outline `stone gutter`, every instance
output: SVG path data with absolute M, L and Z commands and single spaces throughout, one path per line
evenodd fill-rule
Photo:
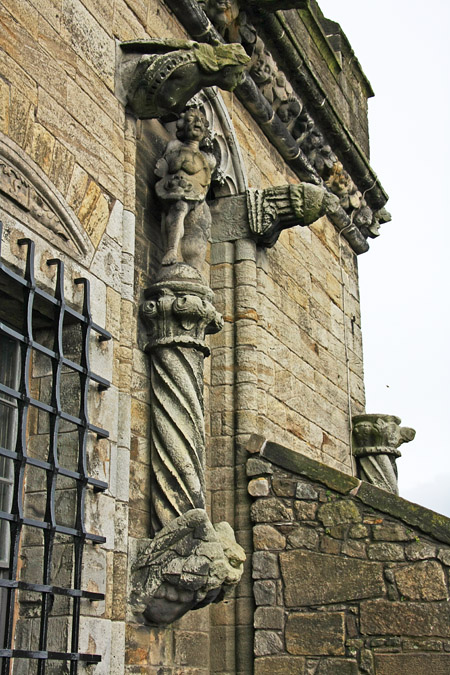
M 285 470 L 304 476 L 344 495 L 351 494 L 365 504 L 389 515 L 400 519 L 404 522 L 445 543 L 450 545 L 450 518 L 445 516 L 367 483 L 276 443 L 267 440 L 263 437 L 254 434 L 250 439 L 247 448 L 248 452 L 255 454 Z

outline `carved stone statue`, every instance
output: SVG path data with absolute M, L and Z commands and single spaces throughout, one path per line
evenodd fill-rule
M 124 55 L 120 67 L 120 75 L 122 91 L 128 105 L 139 118 L 153 118 L 181 112 L 188 101 L 204 87 L 215 86 L 231 91 L 242 81 L 245 68 L 250 59 L 240 44 L 222 44 L 212 45 L 186 40 L 167 39 L 163 40 L 154 40 L 127 41 L 120 44 Z
M 184 262 L 200 270 L 204 261 L 211 222 L 211 215 L 205 200 L 211 181 L 211 175 L 216 163 L 214 155 L 206 149 L 205 144 L 208 138 L 208 123 L 201 110 L 191 108 L 181 115 L 177 123 L 177 140 L 169 141 L 163 157 L 157 162 L 155 172 L 160 179 L 155 186 L 156 193 L 162 204 L 162 234 L 164 254 L 162 260 L 162 265 L 170 265 L 178 261 L 178 250 L 181 242 L 181 253 Z
M 400 427 L 401 419 L 391 415 L 365 414 L 353 417 L 353 454 L 357 460 L 358 474 L 360 478 L 392 493 L 398 494 L 398 474 L 395 460 L 402 455 L 398 448 L 401 444 L 414 440 L 415 432 L 412 428 Z
M 250 69 L 250 74 L 257 85 L 260 91 L 270 103 L 273 103 L 275 96 L 273 86 L 275 77 L 277 73 L 277 66 L 270 52 L 266 50 L 264 43 L 258 36 L 252 56 L 252 61 Z
M 239 25 L 237 20 L 240 12 L 239 5 L 237 0 L 200 0 L 199 4 L 201 5 L 210 20 L 222 37 L 223 37 L 229 42 L 239 42 Z
M 300 145 L 302 149 L 318 173 L 323 179 L 327 179 L 330 175 L 337 160 L 336 156 L 332 151 L 330 146 L 326 144 L 322 133 L 317 129 L 312 129 Z

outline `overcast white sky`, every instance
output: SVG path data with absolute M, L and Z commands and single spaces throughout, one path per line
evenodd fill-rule
M 395 414 L 402 418 L 402 425 L 416 428 L 416 440 L 401 447 L 403 455 L 397 462 L 401 496 L 450 516 L 450 383 L 449 329 L 450 325 L 450 238 L 449 225 L 450 169 L 450 0 L 338 0 L 317 0 L 325 16 L 340 23 L 375 91 L 369 105 L 372 166 L 390 197 L 387 207 L 392 214 L 392 222 L 383 226 L 380 237 L 371 241 L 370 251 L 359 257 L 364 348 L 367 412 Z

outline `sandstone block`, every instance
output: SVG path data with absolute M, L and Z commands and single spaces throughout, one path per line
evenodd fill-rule
M 276 605 L 277 601 L 277 589 L 275 581 L 269 580 L 257 580 L 253 585 L 253 589 L 256 605 L 265 605 L 267 606 Z
M 296 655 L 345 655 L 345 643 L 344 614 L 339 612 L 326 613 L 318 612 L 316 613 L 292 613 L 288 618 L 286 624 L 286 647 L 289 653 Z
M 327 527 L 348 523 L 356 523 L 361 522 L 362 518 L 359 509 L 353 501 L 349 500 L 337 500 L 322 505 L 319 510 L 318 515 L 319 520 Z
M 268 496 L 270 492 L 270 486 L 268 480 L 262 477 L 251 480 L 248 485 L 248 491 L 251 496 L 255 497 L 264 496 Z
M 254 650 L 255 656 L 262 656 L 279 653 L 279 652 L 283 651 L 284 647 L 280 634 L 274 631 L 264 630 L 256 630 L 255 635 Z
M 255 550 L 284 549 L 286 544 L 286 538 L 272 526 L 266 525 L 256 525 L 253 529 L 253 541 Z
M 301 500 L 314 500 L 318 498 L 318 494 L 316 490 L 310 484 L 298 482 L 296 487 L 295 498 Z
M 252 575 L 254 579 L 274 579 L 279 577 L 279 572 L 278 557 L 276 554 L 265 551 L 256 551 L 252 557 L 252 564 L 253 568 Z
M 409 530 L 403 525 L 399 523 L 389 522 L 384 522 L 379 525 L 374 525 L 373 530 L 373 537 L 375 540 L 390 541 L 409 541 L 414 539 L 415 533 Z
M 400 567 L 395 570 L 395 578 L 399 592 L 404 597 L 409 600 L 418 600 L 433 601 L 447 599 L 448 595 L 446 583 L 443 568 L 438 562 L 432 561 L 426 561 L 424 562 Z
M 377 544 L 373 544 L 368 547 L 368 556 L 370 560 L 389 561 L 400 561 L 404 560 L 404 550 L 402 544 L 388 543 L 379 543 Z
M 298 520 L 312 520 L 315 518 L 317 510 L 317 503 L 310 501 L 301 501 L 299 500 L 294 502 L 294 506 L 295 518 Z
M 254 614 L 254 628 L 269 629 L 281 631 L 284 627 L 284 610 L 280 607 L 257 607 Z
M 417 675 L 427 675 L 432 672 L 435 675 L 447 675 L 450 671 L 450 654 L 428 654 L 376 654 L 375 659 L 376 671 L 377 675 Z
M 257 658 L 255 661 L 255 667 L 254 671 L 255 675 L 305 675 L 305 659 L 301 657 L 285 656 L 277 656 L 275 657 L 271 657 Z
M 436 554 L 436 547 L 430 544 L 423 542 L 418 542 L 414 541 L 407 545 L 405 549 L 406 558 L 409 560 L 422 560 L 432 558 L 434 558 Z M 450 557 L 449 562 L 450 564 Z
M 340 558 L 336 556 L 308 551 L 295 550 L 281 553 L 280 560 L 282 575 L 285 585 L 285 600 L 288 607 L 333 603 L 380 596 L 384 594 L 384 585 L 381 565 L 360 560 Z
M 297 548 L 304 547 L 308 549 L 316 549 L 317 547 L 319 538 L 316 530 L 310 527 L 298 526 L 288 535 L 288 545 L 292 548 Z
M 284 505 L 279 499 L 270 498 L 268 499 L 261 499 L 252 505 L 251 510 L 251 517 L 254 522 L 266 522 L 291 521 L 293 520 L 293 514 L 292 510 Z
M 446 602 L 427 603 L 409 602 L 391 602 L 383 600 L 365 601 L 361 605 L 361 633 L 369 635 L 399 635 L 425 637 L 429 636 L 444 637 L 450 637 L 450 605 Z
M 358 667 L 356 661 L 348 659 L 324 659 L 319 662 L 319 666 L 316 672 L 316 675 L 359 675 Z

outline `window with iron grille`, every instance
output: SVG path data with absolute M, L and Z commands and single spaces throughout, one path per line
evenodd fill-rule
M 88 400 L 92 388 L 107 389 L 109 382 L 90 370 L 89 349 L 93 336 L 100 340 L 109 340 L 111 335 L 93 322 L 90 310 L 88 279 L 76 279 L 75 283 L 83 286 L 83 308 L 78 311 L 67 305 L 64 296 L 64 265 L 60 259 L 49 260 L 47 264 L 56 267 L 55 293 L 50 294 L 37 286 L 34 274 L 34 243 L 27 238 L 17 242 L 27 250 L 25 273 L 19 275 L 2 262 L 0 249 L 0 652 L 1 673 L 77 673 L 79 662 L 97 663 L 101 656 L 79 652 L 79 634 L 82 603 L 105 598 L 102 594 L 82 590 L 83 557 L 87 547 L 104 543 L 104 537 L 89 533 L 85 526 L 85 504 L 89 491 L 104 491 L 108 484 L 89 475 L 87 448 L 93 437 L 108 438 L 108 432 L 89 421 Z

